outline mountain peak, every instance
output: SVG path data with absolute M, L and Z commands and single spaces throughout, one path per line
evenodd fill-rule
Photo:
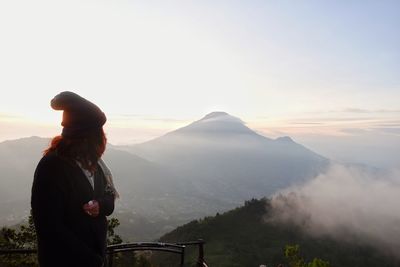
M 246 135 L 246 137 L 267 140 L 271 140 L 270 139 L 259 134 L 246 126 L 246 123 L 239 118 L 222 111 L 215 111 L 206 115 L 202 118 L 188 125 L 168 133 L 157 139 L 163 142 L 169 138 L 177 138 L 181 140 L 182 136 L 198 138 L 195 140 L 205 140 L 208 142 L 211 140 L 216 140 L 220 143 L 221 139 L 232 139 L 238 137 L 242 137 Z M 184 140 L 191 140 L 191 142 L 196 139 L 187 138 Z
M 224 116 L 231 116 L 227 113 L 222 111 L 216 111 L 212 112 L 208 114 L 200 120 L 205 120 L 209 119 L 216 118 Z
M 294 143 L 294 142 L 291 137 L 287 136 L 282 136 L 284 137 L 279 137 L 276 139 L 274 140 L 281 142 Z
M 242 120 L 236 117 L 231 115 L 226 112 L 220 111 L 215 111 L 208 114 L 201 119 L 195 122 L 196 123 L 207 123 L 212 122 L 210 123 L 216 122 L 231 123 L 243 125 L 245 124 Z
M 199 134 L 203 136 L 206 135 L 210 135 L 206 138 L 210 138 L 211 135 L 220 137 L 224 135 L 227 136 L 231 136 L 237 134 L 256 134 L 254 131 L 247 127 L 243 121 L 239 118 L 222 111 L 216 111 L 208 114 L 199 120 L 195 121 L 194 122 L 171 133 L 177 133 L 181 134 L 183 133 L 188 134 L 188 133 L 197 135 Z

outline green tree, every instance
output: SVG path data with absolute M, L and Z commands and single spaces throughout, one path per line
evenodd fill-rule
M 15 229 L 7 227 L 0 228 L 0 249 L 31 249 L 36 250 L 36 232 L 34 227 L 32 214 L 28 219 L 28 225 L 21 225 Z M 36 253 L 24 255 L 16 254 L 4 255 L 0 256 L 0 267 L 31 267 L 38 266 L 37 257 Z M 120 222 L 116 218 L 108 219 L 108 226 L 107 241 L 108 245 L 114 244 L 118 244 L 123 242 L 121 237 L 115 233 L 115 228 L 119 226 Z
M 36 249 L 36 234 L 33 222 L 32 216 L 29 216 L 28 221 L 28 225 L 21 225 L 16 229 L 4 227 L 0 230 L 0 249 Z M 9 267 L 18 266 L 18 267 L 25 266 L 38 266 L 37 257 L 35 253 L 23 255 L 19 254 L 3 255 L 0 258 L 0 262 L 1 266 L 5 266 Z
M 153 266 L 145 256 L 141 255 L 140 255 L 137 260 L 133 266 L 142 267 L 151 267 Z
M 312 261 L 307 263 L 300 255 L 300 246 L 298 245 L 286 245 L 284 252 L 285 257 L 288 261 L 290 267 L 330 267 L 330 266 L 329 262 L 323 260 L 318 258 L 314 258 Z
M 107 239 L 107 244 L 110 245 L 119 244 L 123 242 L 122 238 L 117 234 L 115 232 L 115 228 L 117 228 L 120 224 L 119 220 L 115 218 L 110 218 L 112 219 L 108 219 Z

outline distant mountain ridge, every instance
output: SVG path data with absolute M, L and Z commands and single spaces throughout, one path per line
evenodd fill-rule
M 246 126 L 243 121 L 224 112 L 213 112 L 199 120 L 155 139 L 141 144 L 125 147 L 126 150 L 182 174 L 190 179 L 192 184 L 205 196 L 214 197 L 218 196 L 225 201 L 238 204 L 247 199 L 265 196 L 292 184 L 301 183 L 313 177 L 327 166 L 329 161 L 325 158 L 298 144 L 288 137 L 282 137 L 275 140 L 262 136 Z
M 311 179 L 325 168 L 330 161 L 296 143 L 288 137 L 279 138 L 274 140 L 263 136 L 248 128 L 243 121 L 224 112 L 213 112 L 197 121 L 143 144 L 125 147 L 109 145 L 104 157 L 114 174 L 116 186 L 122 198 L 117 203 L 115 215 L 122 219 L 121 228 L 129 240 L 151 240 L 190 220 L 234 208 L 245 200 L 255 197 L 267 196 L 285 187 Z M 0 183 L 0 205 L 1 225 L 16 222 L 28 214 L 30 193 L 34 170 L 44 149 L 48 146 L 50 140 L 45 138 L 33 137 L 0 143 L 0 168 L 2 172 Z

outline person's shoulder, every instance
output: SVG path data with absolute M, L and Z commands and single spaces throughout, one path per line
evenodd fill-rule
M 52 152 L 48 153 L 42 157 L 38 164 L 38 168 L 41 167 L 45 167 L 58 166 L 63 163 L 63 160 L 58 156 L 56 152 Z
M 64 159 L 63 159 L 54 152 L 50 152 L 43 156 L 39 162 L 34 173 L 34 176 L 32 188 L 32 192 L 36 192 L 40 187 L 40 190 L 57 190 L 63 190 L 65 184 L 68 179 L 66 179 L 67 164 L 66 164 Z
M 36 168 L 35 172 L 46 173 L 50 172 L 51 173 L 59 173 L 67 171 L 71 168 L 71 163 L 70 163 L 65 159 L 60 156 L 55 152 L 50 152 L 43 156 L 39 162 Z

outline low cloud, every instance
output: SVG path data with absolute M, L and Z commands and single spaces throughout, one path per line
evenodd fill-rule
M 289 189 L 275 195 L 272 200 L 273 214 L 266 219 L 275 222 L 293 223 L 301 227 L 309 234 L 315 236 L 329 236 L 335 239 L 360 242 L 368 244 L 386 252 L 396 255 L 400 246 L 400 172 L 394 171 L 384 173 L 375 170 L 352 167 L 348 167 L 341 165 L 332 165 L 326 173 L 322 174 L 303 186 Z

